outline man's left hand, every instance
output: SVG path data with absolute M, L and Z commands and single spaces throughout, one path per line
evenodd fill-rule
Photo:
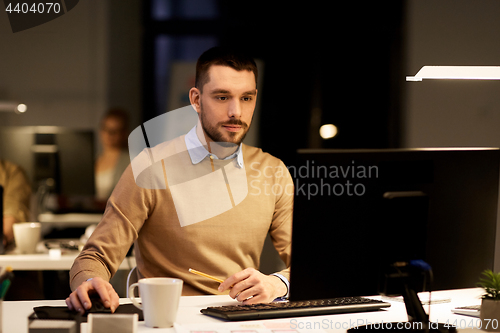
M 281 279 L 276 276 L 263 274 L 255 269 L 251 268 L 249 268 L 234 274 L 228 278 L 219 286 L 218 291 L 221 292 L 230 289 L 229 295 L 233 298 L 245 304 L 268 303 L 279 297 L 284 296 L 287 292 L 287 288 Z

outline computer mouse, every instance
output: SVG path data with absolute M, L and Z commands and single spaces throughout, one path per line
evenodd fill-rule
M 90 313 L 111 313 L 111 309 L 104 306 L 100 298 L 99 297 L 92 296 L 90 297 L 91 303 L 91 308 L 85 311 L 85 315 L 87 315 Z

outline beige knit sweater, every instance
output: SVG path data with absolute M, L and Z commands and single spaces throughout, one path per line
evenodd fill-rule
M 134 243 L 138 271 L 142 277 L 177 277 L 184 280 L 183 295 L 217 294 L 218 283 L 188 272 L 192 268 L 223 279 L 248 267 L 259 268 L 260 257 L 266 235 L 269 231 L 273 244 L 288 268 L 290 264 L 292 212 L 293 208 L 293 182 L 287 169 L 281 161 L 257 148 L 243 145 L 242 150 L 247 181 L 247 193 L 243 200 L 233 200 L 233 207 L 215 216 L 189 225 L 181 226 L 179 218 L 169 185 L 185 182 L 207 172 L 219 171 L 230 163 L 236 163 L 235 159 L 228 161 L 211 161 L 208 157 L 198 164 L 193 165 L 186 150 L 184 135 L 153 148 L 150 155 L 158 161 L 135 177 L 131 165 L 126 169 L 110 198 L 102 220 L 75 261 L 70 272 L 71 289 L 73 290 L 88 278 L 99 276 L 107 280 L 111 278 L 124 258 L 130 246 Z M 183 206 L 195 210 L 213 208 L 213 198 L 219 194 L 211 192 L 210 186 L 193 196 L 196 200 L 187 198 Z M 289 268 L 279 273 L 289 279 Z M 226 178 L 231 186 L 231 173 L 227 172 Z M 212 206 L 208 208 L 203 197 Z M 232 192 L 242 191 L 233 187 Z M 239 192 L 230 194 L 236 198 Z M 164 157 L 159 161 L 158 156 Z

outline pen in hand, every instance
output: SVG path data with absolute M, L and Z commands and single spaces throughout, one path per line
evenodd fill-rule
M 220 279 L 202 272 L 189 268 L 189 272 L 190 272 L 197 275 L 205 277 L 211 279 L 220 283 L 224 282 L 224 280 Z

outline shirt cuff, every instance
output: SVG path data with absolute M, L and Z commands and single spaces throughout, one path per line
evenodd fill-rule
M 287 278 L 282 275 L 278 273 L 273 273 L 269 275 L 275 276 L 281 279 L 284 284 L 286 285 L 287 289 L 287 293 L 283 296 L 277 298 L 273 301 L 282 301 L 287 300 L 289 296 L 290 284 Z

